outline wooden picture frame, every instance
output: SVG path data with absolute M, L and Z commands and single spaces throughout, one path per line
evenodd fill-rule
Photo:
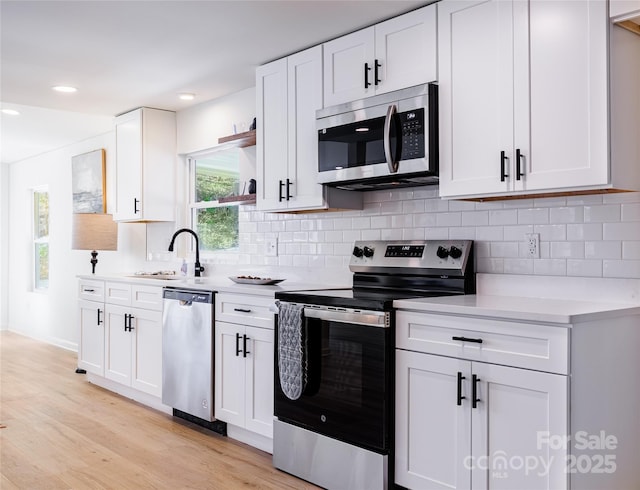
M 106 202 L 106 153 L 104 149 L 99 149 L 72 157 L 72 181 L 73 213 L 105 213 L 107 209 Z

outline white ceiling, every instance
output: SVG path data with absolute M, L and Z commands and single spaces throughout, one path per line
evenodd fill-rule
M 175 0 L 117 1 L 64 0 L 60 1 L 0 0 L 0 104 L 2 108 L 14 108 L 22 113 L 18 116 L 2 115 L 0 130 L 0 162 L 10 163 L 108 131 L 114 115 L 142 106 L 178 110 L 256 85 L 254 74 L 257 66 L 425 4 L 430 1 L 396 0 L 369 0 L 347 1 L 320 0 L 248 1 Z M 69 85 L 79 88 L 76 94 L 59 94 L 50 89 L 56 85 Z M 176 97 L 181 92 L 196 93 L 196 99 L 187 103 Z

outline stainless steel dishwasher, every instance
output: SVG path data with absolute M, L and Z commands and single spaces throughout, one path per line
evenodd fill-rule
M 213 379 L 214 366 L 213 357 L 214 350 L 213 339 L 213 304 L 214 292 L 173 288 L 163 288 L 163 337 L 162 402 L 174 409 L 174 415 L 187 414 L 209 422 L 214 420 Z

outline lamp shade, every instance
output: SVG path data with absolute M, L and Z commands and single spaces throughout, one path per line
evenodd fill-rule
M 73 214 L 72 227 L 72 249 L 77 250 L 99 250 L 104 251 L 113 250 L 117 250 L 117 242 L 118 230 L 117 223 L 113 221 L 112 215 L 108 214 L 99 214 L 79 213 Z

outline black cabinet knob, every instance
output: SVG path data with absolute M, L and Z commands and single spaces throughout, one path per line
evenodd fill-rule
M 449 251 L 450 256 L 454 259 L 457 259 L 461 257 L 462 255 L 462 250 L 452 245 Z
M 444 248 L 443 246 L 439 246 L 436 252 L 437 256 L 442 259 L 444 259 L 448 257 L 450 253 L 448 249 Z

